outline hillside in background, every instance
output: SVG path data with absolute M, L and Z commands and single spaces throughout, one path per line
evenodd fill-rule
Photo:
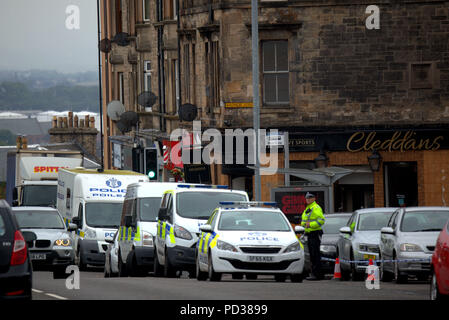
M 61 111 L 65 110 L 80 111 L 84 110 L 97 112 L 99 108 L 98 75 L 94 72 L 88 72 L 73 74 L 63 74 L 52 71 L 0 71 L 0 111 L 31 110 L 50 110 Z

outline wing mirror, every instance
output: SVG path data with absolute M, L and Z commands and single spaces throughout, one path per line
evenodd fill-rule
M 386 234 L 394 234 L 395 232 L 393 228 L 389 227 L 385 227 L 381 228 L 381 233 Z
M 28 231 L 22 231 L 22 236 L 23 234 L 24 239 L 28 245 L 31 245 L 37 238 L 36 234 L 34 232 Z
M 340 233 L 347 234 L 352 234 L 351 228 L 347 226 L 343 227 L 339 229 Z
M 296 234 L 303 234 L 305 232 L 305 228 L 301 226 L 295 226 L 294 230 Z
M 211 225 L 205 224 L 204 224 L 199 227 L 200 231 L 205 232 L 210 232 L 208 233 L 212 232 L 212 228 Z

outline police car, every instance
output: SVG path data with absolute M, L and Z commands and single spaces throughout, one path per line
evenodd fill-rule
M 304 233 L 304 228 L 299 226 L 293 228 L 281 210 L 276 207 L 276 203 L 268 202 L 220 202 L 220 206 L 214 210 L 207 223 L 200 227 L 201 233 L 197 244 L 196 257 L 196 275 L 198 280 L 220 281 L 223 273 L 232 274 L 234 279 L 241 279 L 245 274 L 247 279 L 256 279 L 258 274 L 265 274 L 274 275 L 276 281 L 285 281 L 288 275 L 292 282 L 302 282 L 304 265 L 304 249 L 296 234 Z

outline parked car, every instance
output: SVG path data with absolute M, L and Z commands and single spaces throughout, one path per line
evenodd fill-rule
M 32 267 L 29 255 L 27 243 L 36 240 L 36 235 L 31 232 L 21 232 L 18 224 L 8 204 L 5 200 L 0 200 L 0 299 L 25 299 L 30 300 L 32 297 Z
M 440 300 L 444 298 L 449 299 L 449 221 L 439 235 L 436 245 L 435 250 L 432 256 L 431 267 L 431 273 L 432 277 L 430 294 L 431 300 Z
M 325 214 L 325 223 L 322 229 L 323 233 L 320 248 L 321 256 L 326 258 L 333 259 L 337 258 L 337 243 L 340 236 L 339 229 L 347 224 L 348 221 L 352 214 L 350 213 L 334 213 L 332 214 Z M 308 249 L 307 240 L 304 236 L 302 241 L 304 245 L 305 263 L 305 270 L 309 273 L 311 269 L 310 255 Z M 334 262 L 322 261 L 321 267 L 323 273 L 334 273 Z
M 34 270 L 48 270 L 53 271 L 54 278 L 62 278 L 66 277 L 65 271 L 68 265 L 74 264 L 74 252 L 72 235 L 71 231 L 77 230 L 77 225 L 70 223 L 66 226 L 62 217 L 57 209 L 48 207 L 13 207 L 12 211 L 18 222 L 20 228 L 24 231 L 31 231 L 35 233 L 37 238 L 34 242 L 29 244 L 30 255 Z
M 107 249 L 105 253 L 105 257 L 104 276 L 105 278 L 118 276 L 119 272 L 118 263 L 118 245 L 119 247 L 118 240 L 118 232 L 116 232 L 113 238 L 114 239 L 105 239 L 108 244 Z
M 380 246 L 382 259 L 388 261 L 381 263 L 380 272 L 380 276 L 382 280 L 387 281 L 393 279 L 398 283 L 403 283 L 407 281 L 409 275 L 416 275 L 421 280 L 426 280 L 430 274 L 430 262 L 390 262 L 387 260 L 422 259 L 430 259 L 435 248 L 435 244 L 439 234 L 449 218 L 449 208 L 445 207 L 409 207 L 407 208 L 399 208 L 391 217 L 386 227 L 382 228 L 381 233 L 381 241 Z
M 337 243 L 337 255 L 340 259 L 341 275 L 341 280 L 347 280 L 351 277 L 353 281 L 363 279 L 368 263 L 369 259 L 378 260 L 379 254 L 380 231 L 382 227 L 386 226 L 392 214 L 398 208 L 371 208 L 369 209 L 360 209 L 355 211 L 345 227 L 340 228 L 340 237 Z M 363 260 L 367 263 L 351 263 L 346 261 L 360 261 Z

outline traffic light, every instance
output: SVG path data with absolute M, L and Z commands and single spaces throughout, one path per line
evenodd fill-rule
M 144 164 L 145 170 L 145 174 L 149 177 L 150 181 L 158 181 L 158 158 L 157 149 L 155 148 L 145 148 L 145 160 Z

